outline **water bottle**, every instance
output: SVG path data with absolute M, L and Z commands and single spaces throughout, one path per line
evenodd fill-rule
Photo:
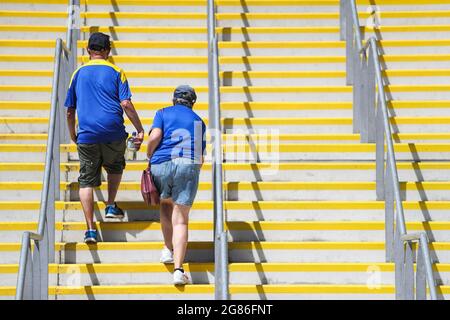
M 130 136 L 127 140 L 127 145 L 126 160 L 136 160 L 137 156 L 137 151 L 136 147 L 134 143 L 135 137 L 136 139 L 137 133 L 133 131 L 132 136 Z

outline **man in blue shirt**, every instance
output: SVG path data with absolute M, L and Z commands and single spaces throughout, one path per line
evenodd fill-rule
M 102 33 L 93 33 L 89 38 L 87 51 L 90 57 L 90 61 L 77 69 L 72 76 L 65 103 L 69 130 L 72 140 L 76 143 L 80 161 L 79 194 L 85 216 L 88 229 L 85 234 L 85 243 L 97 243 L 97 233 L 93 219 L 94 209 L 93 189 L 101 185 L 101 167 L 104 167 L 108 175 L 108 199 L 105 211 L 107 218 L 123 218 L 124 212 L 116 205 L 115 200 L 125 165 L 125 160 L 124 156 L 128 134 L 125 130 L 123 112 L 125 111 L 138 133 L 134 143 L 138 150 L 144 138 L 144 130 L 138 115 L 131 101 L 131 94 L 127 79 L 122 69 L 107 61 L 111 49 L 110 45 L 109 36 Z M 75 127 L 75 112 L 78 117 L 78 131 Z

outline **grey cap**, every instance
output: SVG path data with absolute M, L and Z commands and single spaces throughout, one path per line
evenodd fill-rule
M 191 86 L 187 85 L 180 85 L 175 89 L 173 97 L 174 99 L 178 99 L 187 100 L 188 102 L 195 103 L 195 102 L 197 99 L 197 97 L 195 91 Z

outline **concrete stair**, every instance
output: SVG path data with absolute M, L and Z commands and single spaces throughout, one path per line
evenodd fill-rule
M 394 299 L 394 265 L 385 262 L 384 231 L 384 204 L 375 197 L 375 145 L 359 143 L 359 134 L 352 133 L 352 89 L 345 84 L 345 43 L 339 40 L 339 2 L 335 0 L 317 1 L 297 0 L 259 1 L 218 0 L 219 53 L 223 126 L 225 207 L 230 235 L 230 291 L 232 299 Z M 448 196 L 450 189 L 450 73 L 449 0 L 378 1 L 380 28 L 373 28 L 374 17 L 367 9 L 370 1 L 357 1 L 365 36 L 377 35 L 380 43 L 400 177 L 408 231 L 425 230 L 429 235 L 439 299 L 450 297 L 450 200 Z M 162 242 L 157 208 L 143 205 L 139 190 L 140 173 L 145 167 L 145 148 L 138 154 L 138 161 L 128 163 L 118 197 L 119 205 L 126 210 L 126 218 L 121 221 L 105 221 L 104 216 L 106 182 L 96 193 L 96 217 L 103 242 L 93 246 L 82 243 L 84 220 L 78 197 L 76 145 L 61 145 L 61 200 L 56 205 L 56 263 L 50 266 L 50 299 L 212 299 L 214 295 L 214 259 L 212 237 L 211 168 L 208 158 L 202 170 L 200 189 L 191 213 L 190 238 L 186 267 L 194 282 L 182 289 L 171 286 L 171 267 L 158 263 Z M 67 0 L 3 0 L 0 9 L 0 299 L 10 299 L 14 296 L 21 235 L 25 230 L 35 230 L 38 216 L 49 111 L 55 37 L 65 38 Z M 126 71 L 138 112 L 148 130 L 156 110 L 168 105 L 174 87 L 184 82 L 193 85 L 200 96 L 194 110 L 207 121 L 207 56 L 205 0 L 140 1 L 81 1 L 82 32 L 78 47 L 80 65 L 88 60 L 85 49 L 90 31 L 102 31 L 111 35 L 113 43 L 111 60 Z M 126 120 L 128 131 L 134 130 Z

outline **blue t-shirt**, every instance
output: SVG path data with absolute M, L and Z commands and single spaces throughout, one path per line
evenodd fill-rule
M 77 143 L 107 143 L 119 140 L 125 139 L 127 135 L 124 124 L 123 110 L 120 104 L 122 100 L 130 100 L 131 94 L 127 79 L 124 73 L 120 68 L 105 60 L 95 58 L 77 69 L 72 76 L 65 103 L 66 108 L 76 108 L 78 117 L 78 130 Z
M 189 107 L 182 105 L 176 105 L 158 110 L 154 118 L 152 128 L 161 128 L 163 135 L 160 143 L 155 150 L 150 162 L 152 164 L 156 164 L 168 161 L 177 158 L 187 158 L 193 160 L 197 163 L 200 163 L 201 156 L 205 154 L 206 142 L 206 128 L 205 124 L 199 116 Z

